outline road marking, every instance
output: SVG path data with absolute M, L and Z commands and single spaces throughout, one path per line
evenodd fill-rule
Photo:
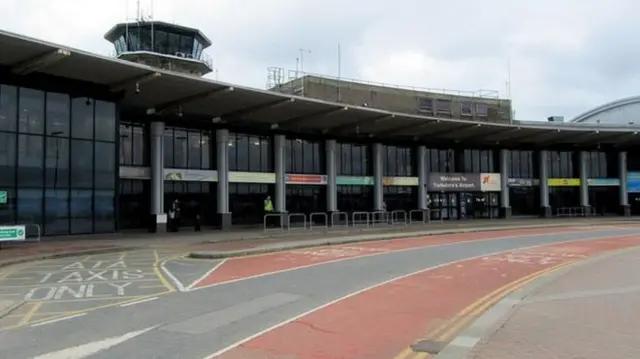
M 165 266 L 166 260 L 159 264 L 160 270 L 161 268 L 162 273 L 158 273 L 160 274 L 158 275 L 164 279 L 160 280 L 165 282 L 162 284 L 164 284 L 169 288 L 170 288 L 175 291 L 176 287 L 180 292 L 185 292 L 185 288 L 184 286 Z M 175 287 L 168 282 L 162 275 L 163 272 L 173 283 Z
M 84 313 L 80 313 L 73 315 L 59 318 L 34 324 L 31 325 L 31 327 L 36 327 L 54 323 L 62 321 L 79 317 L 83 316 L 87 314 L 85 311 Z
M 422 273 L 446 266 L 474 259 L 478 259 L 488 255 L 500 253 L 505 251 L 497 251 L 490 254 L 485 254 L 458 260 L 426 268 L 396 277 L 367 287 L 333 300 L 322 305 L 307 311 L 283 321 L 236 342 L 214 353 L 203 358 L 204 359 L 211 359 L 219 356 L 233 349 L 267 333 L 306 316 L 340 302 L 365 292 L 390 283 Z M 530 248 L 536 247 L 541 245 L 533 245 Z
M 149 298 L 137 301 L 127 303 L 119 305 L 119 307 L 126 307 L 134 305 L 151 301 L 158 299 L 158 297 L 151 297 L 153 298 Z
M 40 308 L 42 306 L 43 302 L 34 302 L 28 312 L 24 314 L 24 315 L 19 322 L 18 325 L 22 326 L 23 325 L 27 324 L 37 312 Z
M 82 359 L 96 354 L 134 338 L 156 328 L 155 326 L 144 329 L 128 333 L 120 336 L 112 337 L 72 347 L 58 351 L 49 353 L 33 358 L 34 359 Z
M 197 284 L 206 278 L 210 275 L 216 270 L 220 267 L 226 262 L 228 258 L 224 258 L 211 269 L 199 278 L 186 287 L 186 290 L 189 291 Z
M 490 242 L 512 238 L 548 236 L 552 234 L 538 234 L 533 233 L 522 235 L 513 235 L 476 240 L 466 240 L 444 243 L 429 244 L 415 247 L 392 250 L 361 255 L 353 257 L 340 258 L 296 267 L 283 269 L 224 281 L 193 288 L 189 291 L 194 291 L 214 287 L 221 285 L 225 285 L 247 280 L 259 278 L 266 276 L 278 274 L 305 269 L 317 266 L 331 264 L 339 262 L 388 254 L 395 253 L 399 253 L 424 249 L 432 247 L 441 247 L 464 244 L 469 242 L 478 243 Z M 561 244 L 579 241 L 596 240 L 611 239 L 631 237 L 632 235 L 626 234 L 624 235 L 618 235 L 611 237 L 606 236 L 587 239 L 573 239 L 565 241 L 550 243 L 553 244 Z M 568 232 L 562 232 L 562 234 L 576 234 L 590 231 L 580 230 Z M 539 244 L 529 247 L 523 247 L 518 249 L 536 248 L 534 247 L 549 245 L 549 243 Z M 477 257 L 479 258 L 505 252 L 501 252 L 492 253 Z M 254 256 L 264 256 L 277 254 L 279 253 L 270 253 L 266 254 L 259 254 Z M 247 257 L 234 257 L 228 259 L 233 260 Z M 286 252 L 281 252 L 278 254 L 293 252 L 290 251 Z

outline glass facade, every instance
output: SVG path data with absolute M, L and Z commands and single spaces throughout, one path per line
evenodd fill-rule
M 215 169 L 215 156 L 214 152 L 215 146 L 211 145 L 212 139 L 210 131 L 192 130 L 182 128 L 166 127 L 164 135 L 164 164 L 165 168 L 187 169 L 197 169 L 208 170 Z
M 127 32 L 116 38 L 114 42 L 117 55 L 125 52 L 146 51 L 150 51 L 182 57 L 200 59 L 204 45 L 200 37 L 196 36 L 196 32 L 180 32 L 175 29 L 168 28 L 161 26 L 150 27 L 144 26 L 129 27 Z
M 115 201 L 117 160 L 116 155 L 116 133 L 117 111 L 115 103 L 84 97 L 71 97 L 67 94 L 42 91 L 30 88 L 0 85 L 0 164 L 3 168 L 0 174 L 0 184 L 9 194 L 8 203 L 0 206 L 0 220 L 6 224 L 36 224 L 41 226 L 43 235 L 53 235 L 113 232 L 115 228 Z
M 273 161 L 273 151 L 272 138 L 267 136 L 261 136 L 242 134 L 236 134 L 234 133 L 229 135 L 229 171 L 252 172 L 274 172 Z
M 325 162 L 324 147 L 320 142 L 316 142 L 300 139 L 291 139 L 287 138 L 285 144 L 285 155 L 286 173 L 305 174 L 325 174 Z
M 147 131 L 147 126 L 133 123 L 123 123 L 121 122 L 119 126 L 120 153 L 119 155 L 120 165 L 125 166 L 149 166 L 149 152 L 148 154 L 149 145 L 147 141 L 148 137 L 146 135 Z
M 371 176 L 373 172 L 372 152 L 370 146 L 366 144 L 339 143 L 336 147 L 336 169 L 337 175 L 348 176 Z

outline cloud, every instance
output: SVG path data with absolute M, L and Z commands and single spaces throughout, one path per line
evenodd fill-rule
M 295 70 L 300 47 L 312 51 L 303 55 L 305 71 L 337 75 L 339 66 L 343 77 L 426 88 L 467 90 L 494 89 L 505 97 L 510 67 L 511 89 L 518 120 L 542 120 L 551 115 L 562 115 L 569 118 L 590 108 L 620 97 L 637 95 L 637 84 L 640 79 L 640 30 L 634 17 L 640 10 L 640 3 L 632 0 L 576 0 L 521 2 L 502 0 L 458 0 L 448 3 L 413 0 L 377 0 L 344 2 L 336 0 L 245 0 L 241 1 L 225 0 L 154 0 L 153 5 L 154 18 L 199 28 L 212 39 L 213 45 L 208 51 L 218 67 L 220 80 L 264 88 L 267 77 L 267 67 L 274 66 Z M 111 46 L 101 38 L 113 24 L 135 16 L 136 0 L 69 0 L 53 1 L 31 0 L 4 0 L 0 5 L 0 23 L 4 29 L 104 54 L 112 53 Z M 151 0 L 142 0 L 141 5 L 148 15 L 151 11 Z M 338 43 L 342 54 L 338 62 Z

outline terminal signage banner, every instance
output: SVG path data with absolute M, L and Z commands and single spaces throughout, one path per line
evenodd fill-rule
M 427 179 L 427 190 L 431 192 L 500 192 L 500 174 L 494 173 L 429 173 Z
M 23 226 L 18 225 L 16 226 L 0 226 L 0 242 L 5 241 L 22 241 L 26 240 L 26 226 L 22 225 Z
M 627 192 L 630 193 L 640 193 L 640 172 L 628 172 L 627 175 Z
M 580 179 L 578 178 L 549 178 L 547 182 L 549 187 L 576 187 L 580 186 Z

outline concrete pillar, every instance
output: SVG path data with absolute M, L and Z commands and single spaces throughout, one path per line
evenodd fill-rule
M 216 132 L 216 159 L 218 179 L 217 186 L 217 210 L 218 222 L 222 230 L 230 229 L 232 224 L 232 216 L 229 209 L 229 186 L 228 182 L 229 164 L 229 131 L 225 129 L 218 129 Z
M 511 216 L 511 212 L 509 190 L 508 183 L 509 163 L 509 159 L 510 151 L 506 149 L 502 149 L 499 153 L 499 160 L 500 158 L 499 167 L 501 180 L 500 205 L 500 218 L 508 218 Z
M 589 197 L 588 186 L 588 180 L 589 176 L 588 169 L 589 153 L 586 151 L 579 151 L 579 170 L 580 186 L 579 190 L 580 206 L 584 208 L 585 213 L 590 213 Z
M 164 149 L 163 145 L 164 135 L 164 122 L 156 121 L 150 123 L 150 150 L 151 188 L 151 201 L 150 212 L 152 218 L 150 231 L 155 232 L 163 232 L 167 230 L 167 216 L 164 210 Z
M 539 153 L 539 164 L 540 198 L 541 216 L 546 218 L 552 216 L 552 211 L 549 202 L 548 169 L 549 169 L 548 162 L 548 151 L 542 149 Z
M 384 206 L 383 205 L 384 200 L 383 193 L 383 172 L 382 149 L 382 145 L 379 143 L 375 143 L 372 145 L 373 159 L 374 183 L 374 211 L 382 211 Z
M 326 140 L 325 144 L 325 148 L 327 181 L 326 194 L 327 192 L 327 212 L 338 212 L 337 203 L 337 190 L 336 179 L 337 175 L 336 160 L 336 140 Z
M 628 198 L 628 189 L 627 166 L 627 152 L 623 151 L 618 153 L 619 181 L 620 181 L 619 192 L 620 214 L 624 216 L 630 216 L 630 208 Z
M 428 209 L 427 188 L 428 165 L 428 161 L 427 150 L 426 146 L 419 146 L 418 149 L 417 161 L 418 179 L 419 183 L 418 186 L 418 209 L 423 210 Z
M 274 209 L 276 213 L 280 213 L 282 214 L 286 213 L 286 196 L 285 151 L 286 138 L 285 135 L 274 135 L 274 158 L 275 180 L 275 195 L 274 197 L 275 205 Z

